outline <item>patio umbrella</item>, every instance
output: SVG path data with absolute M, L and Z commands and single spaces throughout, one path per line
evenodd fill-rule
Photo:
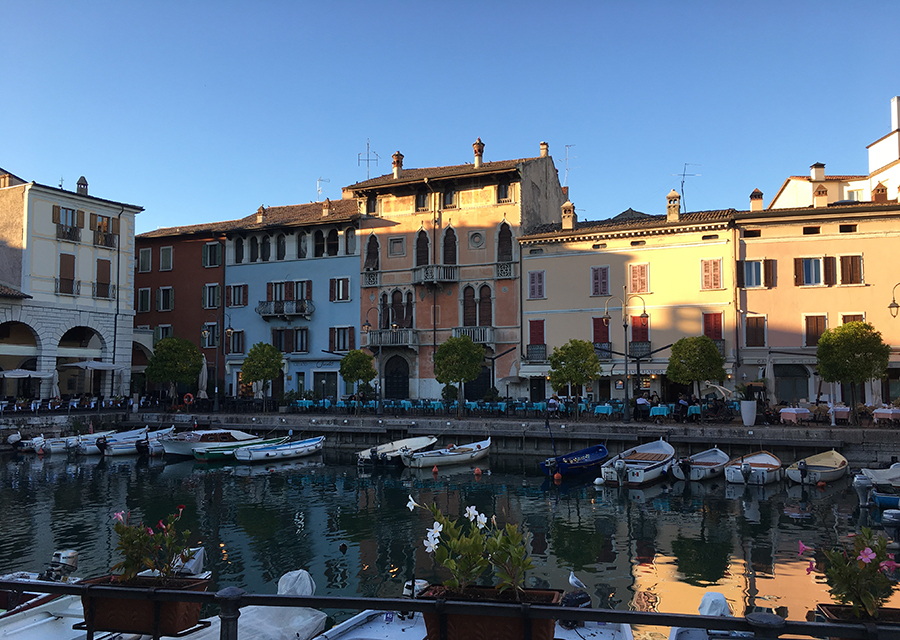
M 202 367 L 201 367 L 198 379 L 198 391 L 197 395 L 198 399 L 208 399 L 208 395 L 206 390 L 208 382 L 208 378 L 207 361 L 204 353 L 202 356 Z
M 264 399 L 263 381 L 253 381 L 252 386 L 253 390 L 255 399 Z
M 770 404 L 774 406 L 777 404 L 775 379 L 774 370 L 771 353 L 768 353 L 767 356 L 765 368 L 765 375 L 767 391 Z
M 51 378 L 54 374 L 54 372 L 48 372 L 20 369 L 12 369 L 14 370 L 0 371 L 0 377 L 4 377 L 8 378 L 17 379 L 32 377 L 39 378 Z

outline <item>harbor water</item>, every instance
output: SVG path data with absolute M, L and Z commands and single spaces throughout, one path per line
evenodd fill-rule
M 435 476 L 429 471 L 359 469 L 349 461 L 320 456 L 276 465 L 221 465 L 128 458 L 108 460 L 59 456 L 10 455 L 0 458 L 0 573 L 41 569 L 57 548 L 79 551 L 79 576 L 106 574 L 117 560 L 113 513 L 123 511 L 151 526 L 185 504 L 181 525 L 206 549 L 215 589 L 233 585 L 254 593 L 274 593 L 281 574 L 301 567 L 312 573 L 319 595 L 396 597 L 411 576 L 437 582 L 443 575 L 422 544 L 433 519 L 425 510 L 406 508 L 410 495 L 421 505 L 435 503 L 450 516 L 463 516 L 467 505 L 502 522 L 518 522 L 531 536 L 531 550 L 536 568 L 527 576 L 528 586 L 567 589 L 570 570 L 587 585 L 595 607 L 694 614 L 706 590 L 723 592 L 736 616 L 761 607 L 800 621 L 820 602 L 831 602 L 822 572 L 823 550 L 843 541 L 861 526 L 878 525 L 878 514 L 861 510 L 849 478 L 824 488 L 780 484 L 758 487 L 728 485 L 721 479 L 703 483 L 663 482 L 638 491 L 593 485 L 593 475 L 580 482 L 555 483 L 541 475 L 533 457 L 486 461 L 480 478 L 469 467 L 445 468 Z M 799 556 L 799 542 L 814 549 Z

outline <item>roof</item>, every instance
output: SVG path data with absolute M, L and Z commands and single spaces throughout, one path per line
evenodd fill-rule
M 868 179 L 868 175 L 825 175 L 823 181 L 848 181 Z M 788 180 L 812 181 L 812 176 L 789 176 Z
M 13 288 L 4 285 L 0 285 L 0 298 L 7 298 L 22 299 L 31 298 L 33 297 Z
M 423 168 L 402 168 L 400 177 L 395 179 L 392 173 L 350 185 L 346 189 L 356 190 L 421 181 L 427 178 L 437 178 L 444 179 L 469 177 L 501 171 L 509 171 L 516 168 L 521 164 L 542 158 L 525 158 L 521 159 L 485 162 L 478 169 L 471 163 L 459 165 Z
M 606 220 L 594 221 L 581 221 L 576 223 L 573 230 L 563 231 L 561 223 L 555 223 L 542 225 L 523 238 L 523 240 L 532 239 L 536 236 L 547 235 L 561 236 L 574 234 L 619 232 L 625 230 L 646 230 L 658 228 L 674 228 L 695 225 L 715 223 L 726 223 L 733 219 L 737 210 L 733 209 L 702 211 L 682 213 L 677 222 L 668 222 L 666 214 L 652 215 L 629 209 L 614 217 Z

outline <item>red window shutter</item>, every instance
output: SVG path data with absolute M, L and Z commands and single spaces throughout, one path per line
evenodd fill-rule
M 225 306 L 228 307 L 232 306 L 233 294 L 232 289 L 234 288 L 230 285 L 225 287 Z
M 336 279 L 330 279 L 329 284 L 329 301 L 335 301 Z
M 306 299 L 311 301 L 312 297 L 312 280 L 307 280 L 306 283 Z
M 647 342 L 649 334 L 649 318 L 644 319 L 639 316 L 631 316 L 632 332 L 632 341 L 637 342 Z
M 529 344 L 536 345 L 541 345 L 545 344 L 544 337 L 544 320 L 529 320 L 529 331 L 530 339 Z
M 735 266 L 736 284 L 737 288 L 744 288 L 745 284 L 745 261 L 740 260 L 736 262 Z
M 718 313 L 713 313 L 711 314 L 703 314 L 704 334 L 706 336 L 713 340 L 722 340 L 722 314 Z
M 836 284 L 836 262 L 834 256 L 827 256 L 823 258 L 824 284 L 828 286 L 832 286 Z
M 329 351 L 334 351 L 335 345 L 336 330 L 335 327 L 330 327 L 329 330 L 329 348 L 328 346 Z
M 273 299 L 273 284 L 274 283 L 270 282 L 266 284 L 266 300 L 268 301 L 272 301 Z
M 610 342 L 609 337 L 609 326 L 605 324 L 602 318 L 592 318 L 593 328 L 593 343 L 606 343 Z
M 764 286 L 767 288 L 771 288 L 775 286 L 776 261 L 772 259 L 766 259 L 763 264 L 764 270 Z
M 285 297 L 285 301 L 293 301 L 295 298 L 294 285 L 294 281 L 289 281 L 284 283 Z
M 355 338 L 355 327 L 349 327 L 348 330 L 348 337 L 349 349 L 353 351 L 356 347 Z
M 294 345 L 295 329 L 286 329 L 284 332 L 284 352 L 288 353 L 292 353 L 295 349 Z
M 799 286 L 803 285 L 803 258 L 794 258 L 794 285 Z

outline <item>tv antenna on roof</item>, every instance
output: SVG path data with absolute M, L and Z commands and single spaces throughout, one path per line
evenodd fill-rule
M 59 183 L 59 189 L 63 189 L 63 185 L 64 181 L 63 177 L 61 177 Z
M 374 161 L 377 166 L 380 157 L 378 154 L 370 150 L 370 142 L 367 137 L 367 150 L 364 159 L 362 153 L 358 153 L 358 166 L 364 162 L 366 163 L 367 171 L 367 180 L 369 179 L 369 175 L 370 163 Z M 370 157 L 374 154 L 374 158 Z
M 317 201 L 321 201 L 321 196 L 323 191 L 321 187 L 321 183 L 329 183 L 330 179 L 319 177 L 317 180 Z
M 564 182 L 563 186 L 567 186 L 568 173 L 570 168 L 568 164 L 570 159 L 569 152 L 570 147 L 574 147 L 576 145 L 572 144 L 573 145 L 565 145 L 566 154 L 565 159 L 565 165 Z M 571 156 L 572 160 L 578 157 L 576 156 Z M 572 167 L 572 169 L 576 169 L 579 167 Z
M 671 174 L 672 176 L 681 176 L 681 196 L 682 212 L 687 213 L 686 204 L 684 193 L 684 183 L 686 177 L 699 177 L 702 175 L 698 173 L 694 173 L 688 174 L 686 171 L 687 166 L 702 166 L 701 164 L 693 163 L 684 163 L 683 171 L 679 174 Z

